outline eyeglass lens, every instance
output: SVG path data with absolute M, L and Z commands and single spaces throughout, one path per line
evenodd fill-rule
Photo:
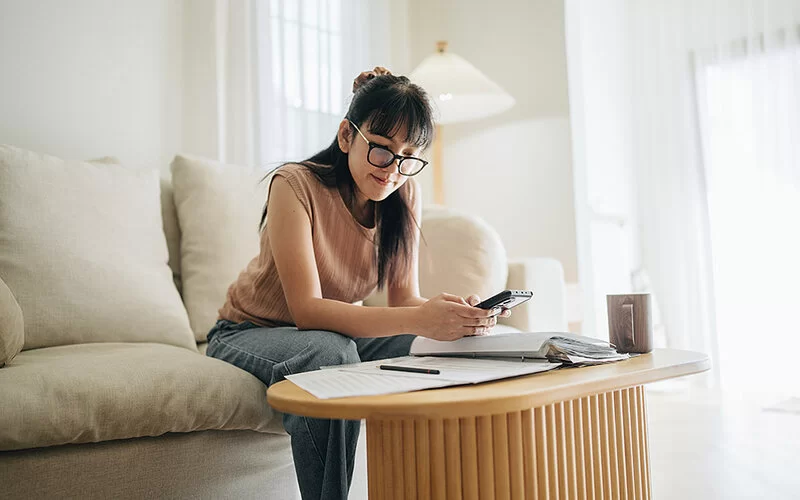
M 370 151 L 368 160 L 372 164 L 380 168 L 386 168 L 394 162 L 394 154 L 385 149 L 375 147 Z M 400 173 L 407 175 L 412 175 L 418 172 L 424 167 L 424 163 L 416 159 L 409 159 L 403 159 L 400 163 Z

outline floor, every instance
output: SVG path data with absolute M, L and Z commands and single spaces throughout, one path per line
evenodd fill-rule
M 648 391 L 648 404 L 651 446 L 651 464 L 654 499 L 659 500 L 684 499 L 800 499 L 800 413 L 781 412 L 765 410 L 763 403 L 750 402 L 739 395 L 721 395 L 699 390 L 677 390 L 673 387 L 662 389 L 651 386 Z

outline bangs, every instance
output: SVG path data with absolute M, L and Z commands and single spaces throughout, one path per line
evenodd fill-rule
M 371 133 L 392 139 L 405 128 L 406 137 L 402 138 L 404 142 L 426 150 L 432 144 L 434 133 L 434 126 L 429 106 L 412 93 L 394 91 L 381 100 L 382 104 L 367 117 L 368 128 Z

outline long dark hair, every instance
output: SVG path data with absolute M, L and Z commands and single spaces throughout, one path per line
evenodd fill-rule
M 345 118 L 351 121 L 351 133 L 355 133 L 352 123 L 360 128 L 367 122 L 370 133 L 390 138 L 404 129 L 407 136 L 404 141 L 425 149 L 432 144 L 434 133 L 433 113 L 426 93 L 422 88 L 412 83 L 405 76 L 381 75 L 366 81 L 355 92 Z M 382 289 L 388 279 L 394 282 L 402 278 L 399 273 L 403 271 L 411 258 L 414 226 L 420 226 L 400 187 L 384 200 L 375 204 L 375 211 L 378 237 L 375 242 L 375 255 L 378 271 L 378 288 Z M 355 200 L 355 182 L 350 172 L 347 154 L 340 149 L 337 136 L 328 147 L 299 163 L 313 172 L 325 186 L 338 188 L 343 195 L 348 206 L 352 207 Z M 267 214 L 267 207 L 265 203 L 259 228 L 263 230 Z

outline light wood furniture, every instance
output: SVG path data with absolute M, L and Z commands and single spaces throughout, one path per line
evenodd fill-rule
M 651 496 L 648 438 L 644 384 L 709 370 L 709 360 L 704 354 L 675 350 L 659 350 L 624 361 L 605 365 L 561 370 L 489 383 L 392 395 L 320 400 L 288 381 L 281 382 L 268 389 L 268 401 L 276 410 L 319 418 L 366 419 L 369 493 L 371 499 L 428 498 L 437 499 L 548 498 L 645 499 Z

